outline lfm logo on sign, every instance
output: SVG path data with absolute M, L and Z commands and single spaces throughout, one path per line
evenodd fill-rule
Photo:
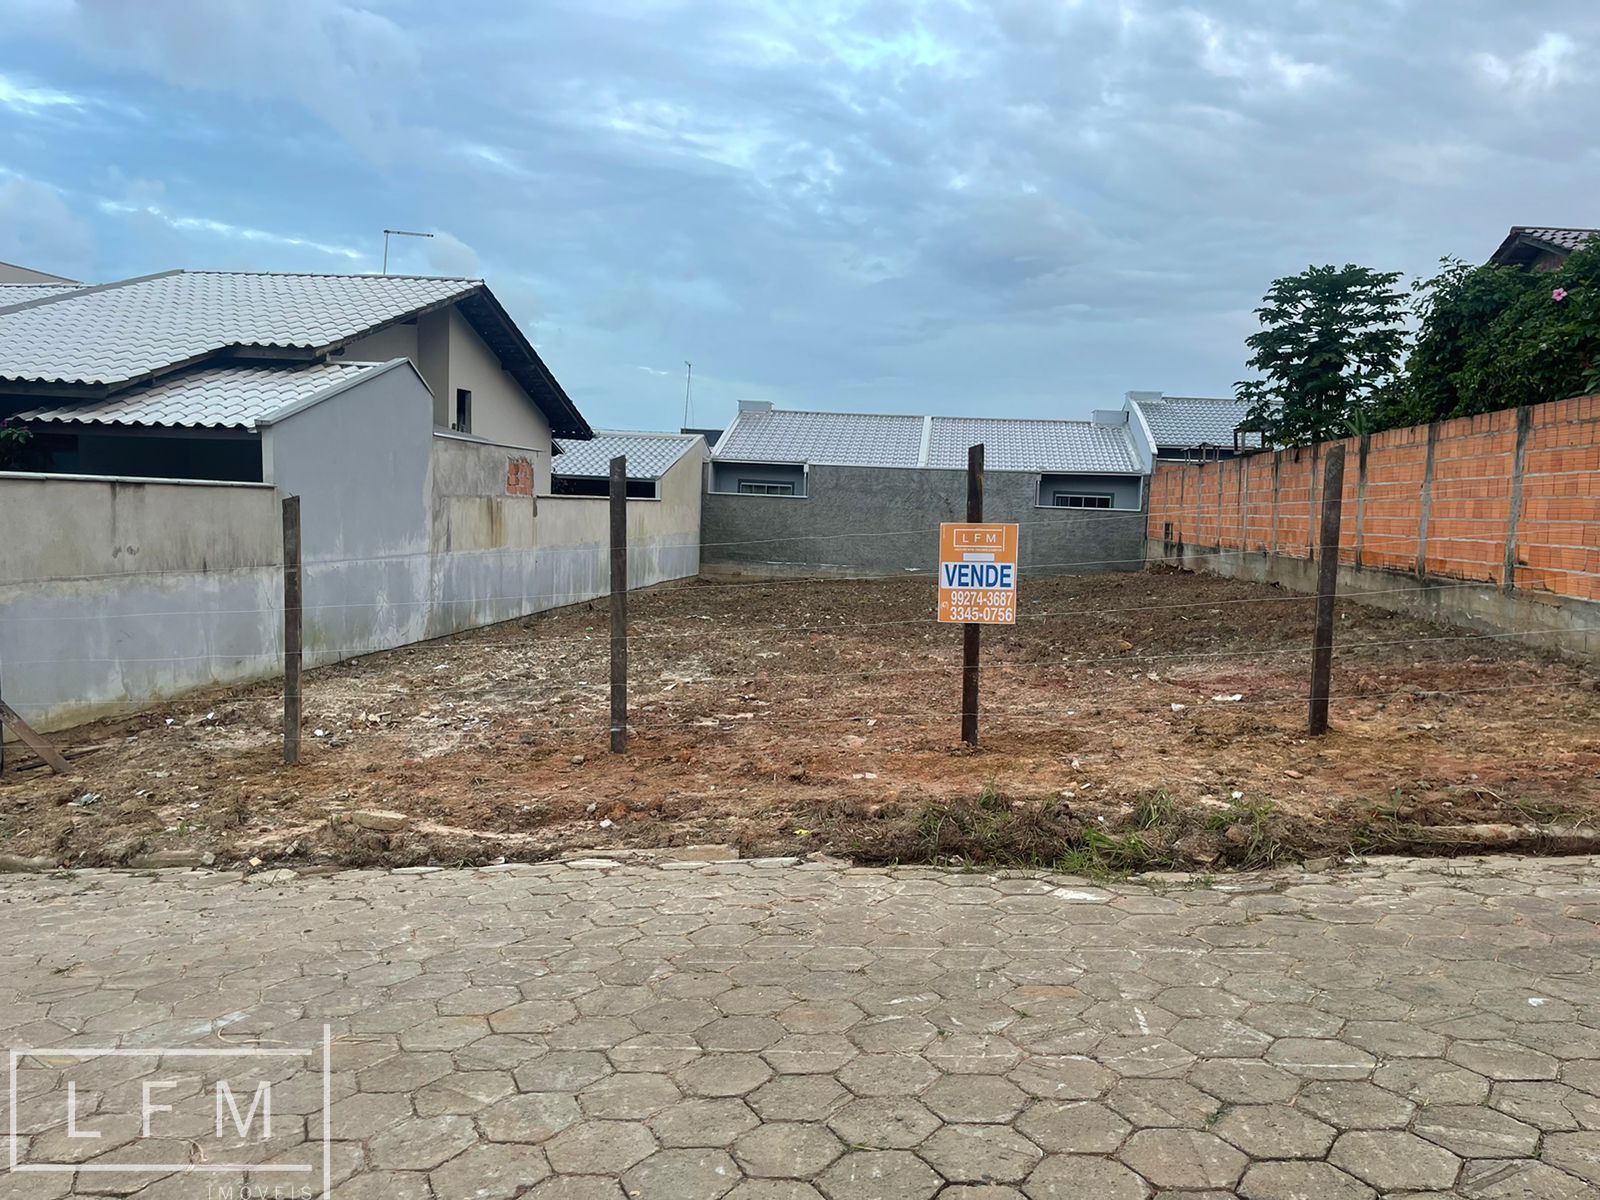
M 78 1047 L 14 1048 L 9 1051 L 9 1173 L 78 1176 L 79 1186 L 95 1190 L 94 1179 L 108 1179 L 118 1189 L 121 1180 L 176 1175 L 195 1176 L 195 1200 L 327 1200 L 331 1184 L 331 1029 L 326 1025 L 321 1047 L 176 1048 Z M 108 1109 L 104 1067 L 106 1060 L 148 1060 L 147 1074 L 119 1090 L 123 1101 Z M 321 1090 L 320 1122 L 315 1115 L 319 1106 L 301 1101 L 286 1119 L 275 1121 L 273 1087 L 279 1081 Z
M 939 574 L 939 621 L 944 623 L 1011 624 L 1016 623 L 1017 593 L 1018 524 L 999 523 L 989 524 L 942 523 Z

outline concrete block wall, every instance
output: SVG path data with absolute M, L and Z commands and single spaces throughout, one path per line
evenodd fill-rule
M 1373 601 L 1500 632 L 1533 632 L 1550 648 L 1589 656 L 1600 646 L 1600 550 L 1600 394 L 1347 439 L 1340 558 L 1351 591 L 1392 591 Z M 1309 588 L 1319 520 L 1321 472 L 1327 446 L 1310 446 L 1203 465 L 1159 462 L 1152 478 L 1147 532 L 1152 559 Z
M 775 575 L 871 576 L 899 573 L 932 574 L 936 568 L 939 523 L 965 520 L 967 478 L 962 470 L 811 466 L 807 497 L 712 494 L 704 496 L 702 555 L 705 572 Z M 988 471 L 985 480 L 985 519 L 1021 524 L 1020 565 L 1025 580 L 1029 571 L 1049 574 L 1138 568 L 1143 565 L 1144 518 L 1142 510 L 1087 510 L 1037 506 L 1038 473 Z

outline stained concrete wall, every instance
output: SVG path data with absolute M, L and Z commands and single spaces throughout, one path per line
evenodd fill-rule
M 702 561 L 706 573 L 856 576 L 935 571 L 940 522 L 965 520 L 967 478 L 962 470 L 857 468 L 812 465 L 807 497 L 707 494 L 703 500 Z M 1057 509 L 1037 506 L 1038 473 L 987 471 L 984 518 L 1021 524 L 1020 564 L 1023 571 L 1050 574 L 1141 568 L 1144 551 L 1143 514 L 1137 511 Z
M 0 692 L 40 729 L 58 729 L 129 711 L 200 687 L 276 677 L 282 671 L 281 495 L 301 496 L 306 664 L 315 666 L 597 597 L 609 590 L 607 500 L 536 497 L 529 451 L 435 432 L 430 392 L 405 360 L 322 400 L 282 416 L 262 432 L 262 456 L 272 484 L 219 484 L 0 474 L 0 510 L 7 516 L 0 542 Z M 629 501 L 630 586 L 644 586 L 697 574 L 702 457 L 691 450 L 661 480 L 662 499 Z
M 270 630 L 281 600 L 280 527 L 277 497 L 270 485 L 198 483 L 97 477 L 0 473 L 0 510 L 6 515 L 0 541 L 0 694 L 25 717 L 45 730 L 127 712 L 151 699 L 209 685 L 263 677 L 278 670 L 280 644 Z

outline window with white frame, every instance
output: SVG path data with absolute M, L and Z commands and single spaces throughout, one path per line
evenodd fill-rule
M 1111 509 L 1114 504 L 1114 496 L 1108 493 L 1087 493 L 1058 491 L 1053 494 L 1053 506 L 1058 507 L 1090 509 Z
M 794 484 L 790 482 L 779 482 L 739 479 L 737 485 L 737 489 L 740 494 L 786 496 L 794 496 Z

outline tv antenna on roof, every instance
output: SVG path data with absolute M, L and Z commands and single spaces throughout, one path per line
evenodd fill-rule
M 685 430 L 691 426 L 692 403 L 691 399 L 692 377 L 692 363 L 685 359 L 685 364 L 687 369 L 684 413 L 682 426 Z
M 389 245 L 391 236 L 400 236 L 430 239 L 434 237 L 433 233 L 411 231 L 387 228 L 383 230 L 384 244 L 382 274 L 387 275 L 387 266 L 389 254 Z

